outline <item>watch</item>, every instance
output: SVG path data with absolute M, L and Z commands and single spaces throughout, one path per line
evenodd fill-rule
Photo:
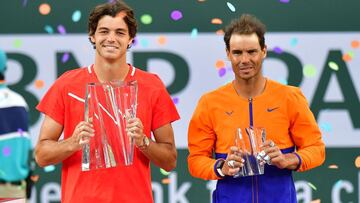
M 225 177 L 225 175 L 222 171 L 222 168 L 225 162 L 225 161 L 224 159 L 221 159 L 217 160 L 217 161 L 215 166 L 217 174 L 217 175 L 221 177 L 221 178 Z
M 139 149 L 143 150 L 147 148 L 150 144 L 150 141 L 148 137 L 146 136 L 143 137 L 143 141 L 142 145 L 138 146 Z

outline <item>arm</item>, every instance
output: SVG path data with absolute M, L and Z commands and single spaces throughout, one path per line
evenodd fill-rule
M 215 147 L 216 137 L 208 114 L 210 112 L 205 101 L 204 97 L 202 97 L 199 102 L 191 119 L 189 124 L 188 135 L 188 147 L 189 151 L 188 162 L 188 166 L 190 174 L 195 177 L 207 180 L 214 180 L 221 178 L 215 173 L 217 160 L 213 159 L 213 151 Z
M 271 159 L 271 163 L 281 169 L 285 168 L 300 171 L 306 171 L 321 165 L 325 159 L 325 145 L 322 139 L 320 130 L 304 96 L 299 88 L 294 87 L 290 87 L 287 104 L 289 122 L 290 124 L 289 133 L 296 147 L 296 151 L 292 153 L 283 154 L 276 145 L 271 146 L 270 143 L 273 141 L 269 140 L 264 144 L 264 149 Z
M 143 132 L 143 126 L 141 121 L 138 117 L 134 119 L 129 119 L 127 126 L 127 131 L 129 136 L 133 137 L 135 141 L 135 145 L 142 151 L 145 156 L 156 165 L 165 170 L 170 171 L 176 167 L 176 163 L 177 153 L 174 140 L 174 135 L 173 130 L 171 124 L 166 124 L 154 130 L 155 141 L 149 140 L 148 146 L 145 145 L 144 140 L 146 136 Z
M 91 124 L 84 122 L 80 122 L 75 129 L 73 135 L 69 138 L 64 140 L 58 141 L 64 127 L 47 115 L 45 118 L 41 127 L 40 132 L 38 143 L 35 147 L 35 159 L 39 166 L 43 167 L 49 165 L 58 163 L 62 161 L 67 158 L 75 152 L 81 149 L 82 144 L 88 143 L 88 140 L 84 140 L 84 141 L 80 143 L 80 138 L 83 136 L 91 136 L 92 128 Z
M 177 153 L 175 145 L 173 129 L 171 124 L 167 124 L 159 128 L 154 131 L 155 142 L 150 139 L 150 143 L 148 147 L 142 148 L 139 149 L 156 165 L 162 168 L 167 171 L 169 171 L 173 170 L 176 166 Z

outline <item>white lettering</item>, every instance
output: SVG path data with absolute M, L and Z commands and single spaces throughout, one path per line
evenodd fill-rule
M 170 180 L 169 187 L 168 186 L 169 192 L 169 203 L 179 203 L 177 202 L 183 203 L 187 203 L 189 202 L 185 195 L 191 186 L 191 182 L 185 182 L 180 185 L 179 189 L 177 189 L 177 173 L 175 172 L 171 172 L 169 176 Z
M 341 198 L 341 190 L 343 189 L 348 193 L 352 193 L 354 190 L 352 183 L 346 180 L 340 180 L 333 186 L 331 194 L 332 202 L 333 203 L 342 203 Z
M 297 202 L 303 201 L 302 202 L 310 203 L 312 199 L 312 191 L 310 186 L 309 186 L 307 181 L 306 181 L 300 180 L 302 181 L 297 181 L 295 182 L 295 186 L 297 193 Z M 300 190 L 302 191 L 299 191 Z

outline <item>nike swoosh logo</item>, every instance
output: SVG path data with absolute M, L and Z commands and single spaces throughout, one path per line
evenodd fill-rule
M 231 116 L 232 115 L 234 111 L 225 111 L 225 113 L 229 116 Z
M 272 108 L 267 108 L 267 112 L 271 112 L 279 108 L 280 107 L 276 107 Z

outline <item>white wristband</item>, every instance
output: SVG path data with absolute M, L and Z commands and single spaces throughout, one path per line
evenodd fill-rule
M 217 168 L 217 171 L 221 177 L 225 177 L 225 176 L 222 171 L 221 168 Z

